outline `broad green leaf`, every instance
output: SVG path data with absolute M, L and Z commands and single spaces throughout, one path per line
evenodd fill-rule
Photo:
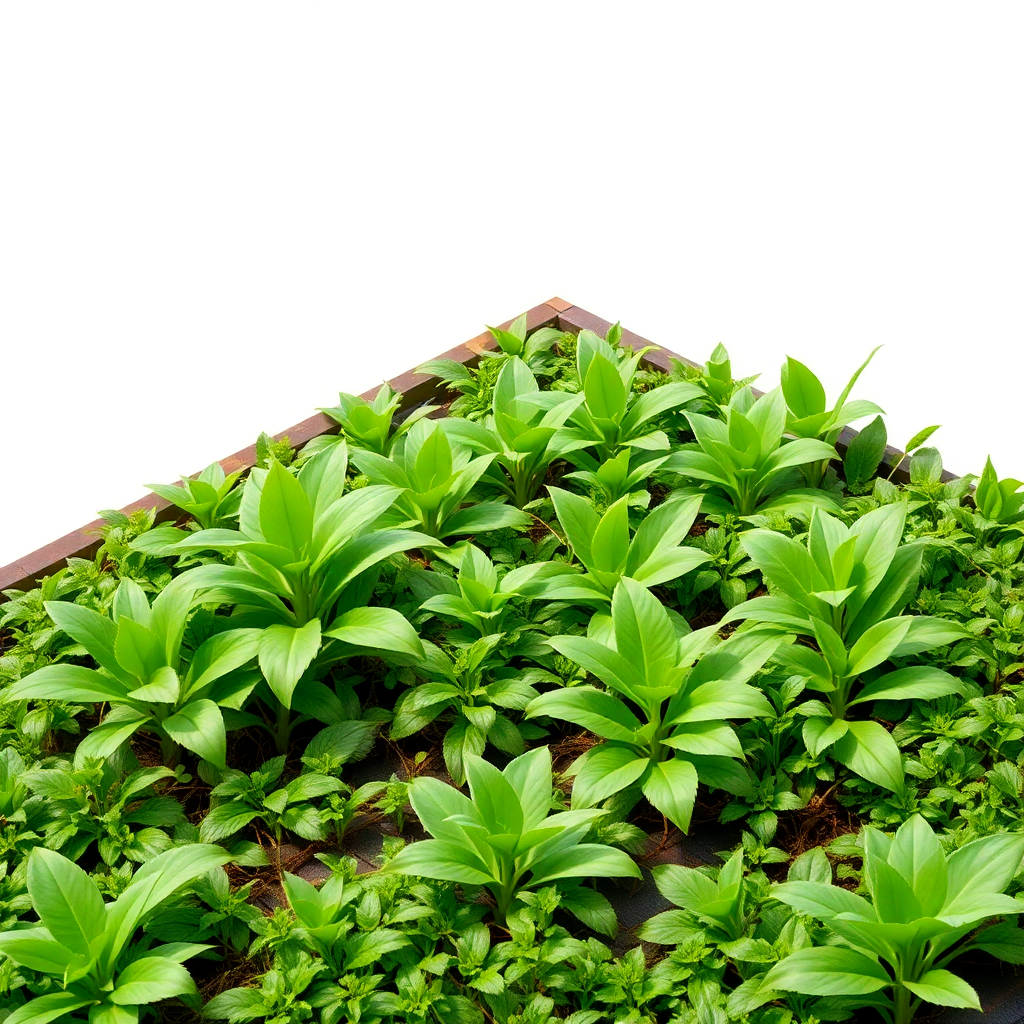
M 850 706 L 876 699 L 899 700 L 912 698 L 929 699 L 962 691 L 962 681 L 935 666 L 918 665 L 889 672 L 862 688 L 855 699 L 849 702 Z
M 80 991 L 54 991 L 38 997 L 15 1009 L 4 1020 L 4 1024 L 47 1024 L 65 1017 L 78 1010 L 94 1004 L 95 1000 L 91 998 L 82 999 Z
M 114 1004 L 126 1006 L 148 1006 L 161 1000 L 195 992 L 195 985 L 187 969 L 181 965 L 157 955 L 136 959 L 126 967 L 116 979 L 115 986 L 109 997 Z
M 89 956 L 91 952 L 91 941 L 104 930 L 105 908 L 98 887 L 84 870 L 54 851 L 36 847 L 28 859 L 28 886 L 33 908 L 38 914 L 44 926 L 63 944 L 80 954 Z
M 259 518 L 261 531 L 267 542 L 280 545 L 290 550 L 297 561 L 303 557 L 312 536 L 313 516 L 310 501 L 298 480 L 274 459 L 264 483 L 259 505 Z
M 821 882 L 807 881 L 789 881 L 772 886 L 771 895 L 800 913 L 827 922 L 836 917 L 843 915 L 852 920 L 874 921 L 876 917 L 870 902 L 839 886 Z
M 601 744 L 591 748 L 574 763 L 575 777 L 572 796 L 574 806 L 589 807 L 635 783 L 652 764 L 649 756 L 638 754 L 634 748 L 612 744 Z
M 424 658 L 424 649 L 416 631 L 405 617 L 394 608 L 362 607 L 345 612 L 333 621 L 323 635 L 358 647 L 402 653 L 417 658 Z
M 888 731 L 879 723 L 872 721 L 849 721 L 847 733 L 833 745 L 833 757 L 862 777 L 893 792 L 901 792 L 905 785 L 902 760 L 898 746 Z
M 916 981 L 904 980 L 903 984 L 915 995 L 927 1002 L 937 1005 L 982 1010 L 976 991 L 966 982 L 949 971 L 942 969 L 932 969 Z
M 83 954 L 77 953 L 62 941 L 57 941 L 46 928 L 38 927 L 0 932 L 0 952 L 16 963 L 35 971 L 62 976 L 76 959 L 81 962 Z
M 788 356 L 781 373 L 781 387 L 790 411 L 798 419 L 822 413 L 826 408 L 826 396 L 825 391 L 819 379 L 806 365 Z
M 527 718 L 543 715 L 572 722 L 604 738 L 623 741 L 628 743 L 634 741 L 642 724 L 623 702 L 610 694 L 588 685 L 552 690 L 531 701 L 526 712 Z
M 833 946 L 797 950 L 770 969 L 762 983 L 764 987 L 822 996 L 861 996 L 880 991 L 891 986 L 894 982 L 879 962 L 855 950 Z
M 144 917 L 184 884 L 228 862 L 233 856 L 219 847 L 201 843 L 172 849 L 149 860 L 137 870 L 131 882 L 114 903 L 107 907 L 107 920 L 104 938 L 103 968 L 109 970 Z
M 643 794 L 653 806 L 675 824 L 684 834 L 688 832 L 697 790 L 697 770 L 690 761 L 678 757 L 652 765 L 642 785 Z
M 119 701 L 125 697 L 127 691 L 125 685 L 94 670 L 75 665 L 58 663 L 45 666 L 15 682 L 4 690 L 4 697 L 8 700 L 20 700 L 26 698 L 94 702 Z
M 163 720 L 163 729 L 176 743 L 194 752 L 218 768 L 226 767 L 226 735 L 222 713 L 217 704 L 207 698 L 190 702 L 173 715 Z
M 57 626 L 85 648 L 96 662 L 119 681 L 130 686 L 135 686 L 135 678 L 120 665 L 115 654 L 117 627 L 110 618 L 90 608 L 67 601 L 46 601 L 44 606 L 47 613 Z
M 641 877 L 640 869 L 628 854 L 621 850 L 595 843 L 583 843 L 538 861 L 531 866 L 532 873 L 531 886 L 543 885 L 560 878 L 581 877 Z
M 260 667 L 272 691 L 285 707 L 290 706 L 292 692 L 303 674 L 318 653 L 321 643 L 321 624 L 319 619 L 313 619 L 299 628 L 282 625 L 271 625 L 264 630 L 260 639 L 258 656 Z
M 474 885 L 484 885 L 492 880 L 491 876 L 477 854 L 462 837 L 461 843 L 431 839 L 415 842 L 402 849 L 386 866 L 386 870 L 425 877 Z
M 524 830 L 529 830 L 538 826 L 549 813 L 551 801 L 547 791 L 551 776 L 551 762 L 550 747 L 542 746 L 516 758 L 505 767 L 503 774 L 515 791 L 523 812 Z

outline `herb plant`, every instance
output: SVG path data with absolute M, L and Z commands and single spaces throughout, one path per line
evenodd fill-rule
M 981 1009 L 974 988 L 946 968 L 956 957 L 970 949 L 980 949 L 1013 963 L 1024 962 L 1022 932 L 1014 925 L 993 925 L 968 938 L 980 925 L 991 919 L 1024 911 L 1024 902 L 1003 894 L 1024 857 L 1024 835 L 994 835 L 978 839 L 947 856 L 928 824 L 918 815 L 901 825 L 893 839 L 871 827 L 864 828 L 864 878 L 871 901 L 837 886 L 813 881 L 789 881 L 773 888 L 773 896 L 803 914 L 823 921 L 840 939 L 840 944 L 797 950 L 770 970 L 762 982 L 762 990 L 787 990 L 814 995 L 855 997 L 858 1006 L 875 1008 L 889 1024 L 908 1024 L 922 1003 Z
M 193 478 L 183 476 L 180 485 L 169 485 L 151 484 L 147 485 L 150 490 L 187 514 L 194 520 L 197 529 L 226 528 L 238 514 L 242 491 L 242 486 L 236 486 L 240 476 L 240 470 L 226 475 L 220 463 L 214 462 Z
M 406 846 L 387 866 L 386 870 L 486 887 L 495 899 L 497 920 L 504 921 L 519 894 L 555 880 L 582 877 L 640 877 L 639 869 L 625 852 L 598 844 L 582 842 L 594 822 L 608 812 L 592 809 L 550 813 L 552 784 L 550 751 L 543 746 L 513 759 L 502 772 L 481 758 L 471 755 L 464 761 L 471 794 L 469 798 L 436 779 L 418 778 L 410 788 L 411 803 L 420 821 L 433 838 Z
M 175 765 L 182 746 L 222 768 L 226 760 L 226 736 L 222 708 L 240 708 L 257 682 L 255 674 L 236 671 L 256 657 L 260 636 L 258 629 L 235 629 L 213 634 L 198 646 L 187 663 L 182 654 L 182 640 L 190 610 L 190 595 L 180 590 L 166 589 L 151 601 L 136 582 L 126 578 L 119 585 L 109 617 L 69 602 L 47 602 L 47 610 L 57 625 L 72 637 L 101 665 L 99 670 L 63 663 L 44 666 L 13 685 L 6 691 L 7 699 L 55 699 L 109 702 L 112 708 L 102 724 L 91 731 L 78 748 L 82 756 L 108 756 L 139 729 L 159 736 L 164 764 Z
M 434 411 L 435 407 L 430 405 L 422 405 L 410 412 L 400 424 L 394 426 L 393 418 L 401 403 L 401 396 L 386 383 L 379 389 L 372 402 L 344 392 L 339 394 L 338 406 L 320 409 L 339 424 L 342 435 L 353 447 L 385 456 L 389 455 L 396 440 L 403 435 L 420 419 Z
M 553 583 L 543 596 L 551 599 L 606 603 L 620 580 L 627 577 L 649 587 L 678 579 L 709 560 L 708 554 L 683 544 L 701 506 L 699 496 L 666 501 L 649 513 L 631 538 L 629 523 L 628 495 L 619 499 L 600 515 L 586 499 L 560 488 L 549 487 L 559 523 L 564 530 L 573 554 L 588 571 Z
M 544 715 L 573 722 L 605 739 L 582 755 L 574 765 L 573 805 L 590 806 L 630 787 L 640 794 L 684 832 L 688 831 L 699 780 L 736 794 L 750 791 L 749 779 L 735 760 L 744 755 L 729 719 L 771 714 L 763 694 L 747 682 L 779 646 L 780 638 L 752 633 L 712 649 L 714 628 L 680 637 L 662 604 L 641 585 L 627 578 L 618 583 L 612 601 L 612 635 L 604 640 L 562 635 L 549 641 L 556 650 L 584 666 L 607 686 L 606 691 L 587 685 L 551 691 L 535 699 L 526 710 L 529 717 Z
M 235 565 L 202 565 L 180 575 L 167 591 L 195 596 L 203 603 L 236 604 L 234 619 L 239 626 L 259 628 L 258 663 L 276 700 L 287 710 L 297 683 L 326 645 L 322 662 L 330 663 L 356 647 L 420 654 L 420 642 L 410 624 L 393 608 L 367 608 L 377 566 L 394 553 L 433 543 L 429 537 L 406 530 L 377 528 L 379 518 L 401 493 L 394 486 L 368 487 L 345 493 L 348 457 L 346 444 L 340 443 L 312 458 L 294 477 L 275 460 L 267 471 L 254 470 L 247 483 L 240 511 L 239 530 L 204 530 L 190 535 L 166 527 L 145 537 L 145 550 L 171 554 L 212 550 L 234 554 Z
M 805 702 L 803 736 L 812 757 L 829 747 L 832 757 L 866 779 L 893 791 L 903 788 L 903 773 L 898 746 L 881 723 L 850 716 L 851 709 L 871 701 L 939 697 L 960 690 L 958 679 L 932 665 L 915 665 L 888 671 L 882 668 L 890 659 L 933 649 L 965 635 L 963 629 L 950 622 L 929 616 L 900 615 L 917 583 L 923 552 L 919 544 L 901 544 L 906 512 L 902 503 L 870 511 L 849 527 L 818 509 L 812 518 L 806 544 L 765 529 L 745 532 L 742 542 L 751 559 L 776 591 L 774 595 L 754 598 L 731 609 L 725 620 L 745 619 L 816 640 L 818 651 L 798 643 L 784 648 L 780 656 L 785 665 L 805 678 L 809 689 L 822 693 L 826 701 Z
M 128 945 L 143 918 L 181 886 L 230 859 L 228 854 L 214 846 L 193 845 L 161 854 L 140 869 L 124 892 L 112 904 L 105 904 L 98 888 L 83 869 L 54 852 L 37 848 L 28 860 L 28 888 L 33 908 L 41 919 L 39 925 L 0 933 L 0 951 L 18 964 L 53 978 L 55 989 L 24 1004 L 5 1019 L 10 1024 L 39 1024 L 88 1011 L 89 1022 L 137 1021 L 141 1009 L 161 1000 L 195 993 L 195 985 L 182 962 L 209 947 L 193 943 L 170 943 L 150 948 Z
M 831 444 L 812 437 L 801 437 L 785 443 L 787 408 L 784 394 L 780 388 L 756 399 L 748 387 L 736 392 L 722 411 L 723 420 L 697 413 L 686 413 L 696 441 L 671 454 L 661 469 L 701 484 L 684 488 L 685 493 L 702 493 L 704 513 L 744 517 L 775 510 L 806 520 L 815 508 L 837 509 L 836 501 L 825 491 L 801 486 L 801 468 L 839 457 Z
M 461 508 L 494 458 L 494 453 L 475 457 L 465 448 L 457 447 L 454 451 L 446 433 L 435 420 L 420 420 L 398 441 L 390 458 L 357 449 L 353 451 L 353 461 L 373 484 L 398 488 L 399 492 L 389 515 L 393 525 L 413 525 L 429 537 L 440 539 L 509 527 L 524 527 L 530 524 L 530 517 L 512 506 L 496 502 L 481 502 Z

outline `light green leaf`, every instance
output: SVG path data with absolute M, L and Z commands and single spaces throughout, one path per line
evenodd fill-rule
M 263 630 L 259 645 L 259 665 L 272 691 L 285 707 L 289 707 L 292 693 L 299 680 L 318 653 L 321 643 L 321 624 L 319 619 L 313 619 L 299 628 L 283 625 L 272 625 Z
M 976 991 L 966 982 L 949 971 L 941 969 L 933 969 L 925 973 L 918 981 L 904 980 L 904 985 L 915 995 L 927 1002 L 944 1006 L 982 1010 Z

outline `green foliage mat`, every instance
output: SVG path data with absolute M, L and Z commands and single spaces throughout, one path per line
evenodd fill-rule
M 474 367 L 442 359 L 420 369 L 439 378 L 440 405 L 407 409 L 386 385 L 371 403 L 344 393 L 328 412 L 340 429 L 301 448 L 260 437 L 257 466 L 245 476 L 213 466 L 177 487 L 154 487 L 181 515 L 157 526 L 153 512 L 107 513 L 102 548 L 0 604 L 0 1024 L 218 1020 L 379 1024 L 812 1024 L 834 1020 L 967 1020 L 1024 1021 L 1024 934 L 1017 923 L 1024 897 L 1024 491 L 987 463 L 981 475 L 950 479 L 926 427 L 895 452 L 876 405 L 851 395 L 871 355 L 833 401 L 807 366 L 787 359 L 778 389 L 757 394 L 719 346 L 704 365 L 652 371 L 620 335 L 528 330 L 520 317 Z M 843 428 L 869 421 L 841 452 Z

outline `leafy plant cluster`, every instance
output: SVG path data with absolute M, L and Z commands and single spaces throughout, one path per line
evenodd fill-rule
M 832 403 L 811 369 L 788 358 L 776 389 L 758 394 L 719 345 L 706 364 L 653 372 L 620 333 L 530 331 L 520 317 L 474 367 L 437 361 L 422 366 L 457 394 L 444 418 L 433 405 L 410 409 L 385 385 L 371 402 L 344 393 L 327 413 L 339 427 L 297 451 L 262 434 L 252 471 L 227 474 L 216 464 L 173 487 L 153 487 L 177 515 L 106 513 L 101 549 L 0 605 L 0 1020 L 13 1024 L 58 1020 L 124 1024 L 142 1019 L 356 1022 L 783 1024 L 876 1016 L 903 1024 L 924 1004 L 976 1008 L 978 997 L 953 962 L 964 951 L 1024 963 L 1017 894 L 1024 889 L 1024 485 L 986 466 L 980 477 L 948 478 L 926 428 L 893 453 L 879 407 L 850 396 L 873 353 Z M 665 911 L 623 932 L 615 910 L 663 854 L 714 817 L 738 830 L 719 867 L 653 866 Z M 369 859 L 359 841 L 370 824 L 385 836 Z M 384 771 L 356 766 L 373 752 L 389 755 Z M 842 428 L 874 417 L 841 451 Z

